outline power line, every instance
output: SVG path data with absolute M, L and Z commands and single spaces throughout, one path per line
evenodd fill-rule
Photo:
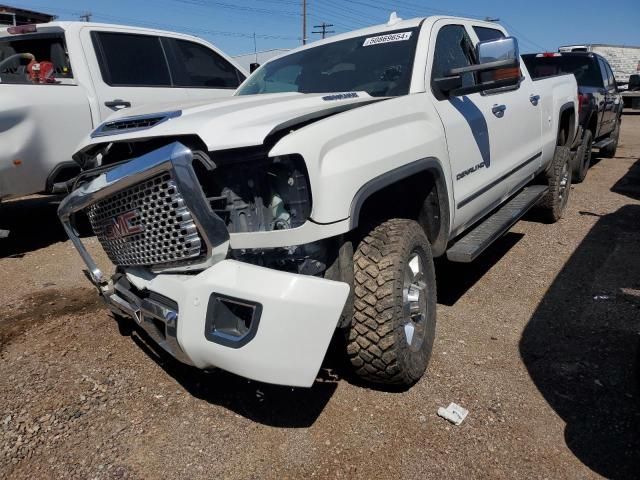
M 314 31 L 311 33 L 316 34 L 320 34 L 322 35 L 322 39 L 326 39 L 326 34 L 336 33 L 332 30 L 326 30 L 330 27 L 332 27 L 335 25 L 331 24 L 327 24 L 324 22 L 320 25 L 315 25 L 314 28 L 318 28 L 322 30 L 318 31 Z
M 297 17 L 301 14 L 287 10 L 278 10 L 259 8 L 214 1 L 198 0 L 174 0 L 174 1 L 185 4 L 190 5 L 207 7 L 220 8 L 245 12 L 257 13 L 265 15 L 269 15 L 292 16 Z
M 343 3 L 339 4 L 330 0 L 323 0 L 323 5 L 328 6 L 335 11 L 339 12 L 343 15 L 347 15 L 351 18 L 355 18 L 359 20 L 360 23 L 368 24 L 370 21 L 373 24 L 381 23 L 380 22 L 385 19 L 374 15 L 364 13 L 361 9 L 356 9 L 347 7 Z
M 226 31 L 200 28 L 192 26 L 188 26 L 155 22 L 127 17 L 121 17 L 94 11 L 90 16 L 100 19 L 125 25 L 137 25 L 143 27 L 188 33 L 194 35 L 204 35 L 247 38 L 253 38 L 254 33 L 249 33 L 234 31 Z M 58 7 L 50 7 L 34 4 L 29 4 L 24 7 L 39 9 L 48 9 L 55 13 L 64 14 L 75 17 L 80 15 L 77 11 Z M 261 34 L 257 33 L 256 38 L 264 39 L 299 40 L 299 37 L 267 34 Z

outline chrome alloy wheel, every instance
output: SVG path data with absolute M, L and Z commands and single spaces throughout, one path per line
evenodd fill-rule
M 567 189 L 569 185 L 570 179 L 570 168 L 568 162 L 563 165 L 558 192 L 558 196 L 562 205 L 566 201 L 567 195 Z
M 403 314 L 402 325 L 407 343 L 412 350 L 416 350 L 420 349 L 426 331 L 425 326 L 427 314 L 427 285 L 424 279 L 424 265 L 425 261 L 419 251 L 412 252 L 406 265 L 404 273 L 403 296 Z

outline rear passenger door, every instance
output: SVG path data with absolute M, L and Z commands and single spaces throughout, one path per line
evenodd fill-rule
M 492 113 L 489 117 L 490 131 L 494 133 L 492 140 L 492 156 L 500 161 L 504 168 L 502 175 L 508 186 L 508 195 L 529 182 L 542 165 L 542 145 L 541 134 L 542 130 L 541 107 L 544 102 L 550 102 L 552 98 L 546 98 L 529 74 L 523 62 L 521 68 L 521 82 L 513 87 L 485 91 L 480 94 L 486 110 Z M 474 48 L 480 42 L 495 40 L 505 36 L 500 30 L 478 25 L 473 25 L 469 34 L 475 35 Z M 496 109 L 503 109 L 502 114 L 496 113 Z
M 97 100 L 100 110 L 100 120 L 103 120 L 115 112 L 127 108 L 171 102 L 187 102 L 187 96 L 185 90 L 174 88 L 166 52 L 160 37 L 156 35 L 114 31 L 93 30 L 82 32 L 86 40 L 84 44 L 93 46 L 93 55 L 87 55 L 95 87 Z
M 603 111 L 600 135 L 601 136 L 611 133 L 615 126 L 616 115 L 617 107 L 616 100 L 620 101 L 617 94 L 617 88 L 614 76 L 607 62 L 598 56 L 598 61 L 602 74 L 605 91 L 603 93 L 603 106 L 601 107 Z

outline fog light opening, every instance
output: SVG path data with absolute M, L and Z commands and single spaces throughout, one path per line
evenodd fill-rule
M 247 344 L 255 335 L 263 307 L 258 303 L 230 297 L 213 293 L 210 298 L 207 311 L 207 318 L 205 328 L 205 336 L 210 341 L 234 348 L 239 348 Z

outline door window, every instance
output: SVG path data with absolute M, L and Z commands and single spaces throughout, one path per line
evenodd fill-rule
M 608 89 L 610 85 L 608 73 L 605 64 L 601 58 L 598 58 L 598 61 L 602 78 L 603 80 L 603 85 L 605 89 Z
M 244 77 L 233 65 L 215 52 L 200 44 L 188 41 L 174 39 L 176 61 L 172 68 L 175 86 L 182 87 L 221 88 L 237 88 Z
M 43 62 L 51 62 L 53 66 L 53 77 L 58 84 L 63 79 L 73 79 L 73 74 L 70 62 L 64 33 L 56 33 L 52 34 L 30 34 L 14 37 L 10 36 L 0 38 L 0 63 L 13 56 L 13 60 L 5 62 L 0 72 L 0 83 L 9 83 L 30 84 L 34 82 L 27 70 L 27 66 L 30 61 L 28 57 L 17 58 L 16 54 L 29 54 L 36 63 Z
M 98 55 L 101 73 L 105 83 L 111 86 L 136 86 L 171 87 L 171 79 L 164 50 L 159 37 L 150 35 L 145 35 L 105 32 L 93 32 L 92 37 Z
M 473 65 L 475 62 L 475 52 L 471 41 L 463 25 L 447 25 L 440 29 L 437 36 L 434 57 L 432 73 L 432 79 L 440 78 L 444 77 L 449 70 L 456 68 Z M 462 75 L 462 86 L 466 87 L 475 85 L 475 76 L 471 73 L 466 73 Z
M 617 86 L 614 75 L 609 64 L 605 61 L 605 66 L 606 66 L 609 84 L 611 89 L 617 90 Z

